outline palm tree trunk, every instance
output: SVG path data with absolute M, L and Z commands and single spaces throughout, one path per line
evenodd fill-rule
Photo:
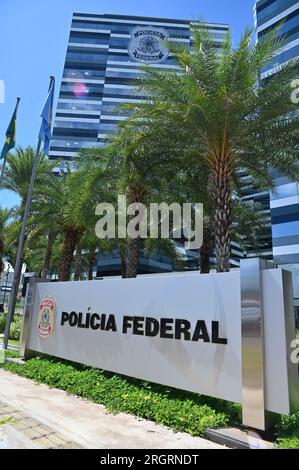
M 73 258 L 73 254 L 82 234 L 76 229 L 71 228 L 67 228 L 64 232 L 64 238 L 59 265 L 58 272 L 58 276 L 60 281 L 70 281 L 71 270 Z
M 139 254 L 140 238 L 135 238 L 137 239 L 130 238 L 128 242 L 128 254 L 126 270 L 126 278 L 136 278 L 138 273 L 139 258 Z
M 56 234 L 54 234 L 50 231 L 48 235 L 48 240 L 46 252 L 44 260 L 43 269 L 42 267 L 41 277 L 42 279 L 46 279 L 49 272 L 52 255 L 54 242 L 56 237 Z
M 80 241 L 76 246 L 75 263 L 74 281 L 79 281 L 81 276 L 81 265 L 82 251 Z
M 231 178 L 229 164 L 225 161 L 220 160 L 214 169 L 214 170 L 211 180 L 211 185 L 214 209 L 214 235 L 215 239 L 216 261 L 217 272 L 228 272 L 230 269 L 230 243 L 231 217 L 232 213 L 231 204 L 231 193 L 232 189 L 231 184 Z
M 89 249 L 88 262 L 88 280 L 93 280 L 93 268 L 96 258 L 95 254 L 95 250 L 91 248 Z
M 124 241 L 125 240 L 120 240 L 119 245 L 120 254 L 121 264 L 121 272 L 122 278 L 125 278 L 126 276 L 127 265 L 126 258 L 126 245 Z
M 136 238 L 129 238 L 128 243 L 127 257 L 126 268 L 126 278 L 136 278 L 138 273 L 139 258 L 140 244 L 141 240 L 139 236 Z M 128 200 L 130 204 L 135 203 L 144 203 L 148 195 L 148 190 L 144 184 L 139 182 L 140 181 L 136 181 L 131 183 L 129 188 L 128 195 Z M 139 228 L 139 222 L 136 227 L 137 231 Z
M 210 232 L 211 231 L 204 231 L 203 243 L 200 249 L 200 270 L 201 274 L 206 274 L 210 272 L 210 254 L 212 246 L 212 236 Z

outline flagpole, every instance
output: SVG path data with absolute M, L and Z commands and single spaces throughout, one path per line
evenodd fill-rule
M 39 137 L 30 181 L 26 203 L 19 240 L 15 266 L 12 286 L 11 289 L 9 305 L 8 309 L 8 313 L 6 321 L 3 344 L 4 349 L 7 349 L 9 337 L 11 323 L 13 320 L 21 274 L 21 273 L 24 245 L 26 231 L 26 227 L 29 214 L 32 197 L 33 193 L 34 185 L 39 159 L 42 141 L 40 137 Z M 55 78 L 51 76 L 49 90 L 50 90 L 53 82 Z
M 1 171 L 0 182 L 0 187 L 2 186 L 2 182 L 4 174 L 5 167 L 6 165 L 7 157 L 8 153 L 6 153 L 4 159 Z M 18 98 L 17 96 L 17 101 L 15 110 L 15 114 L 17 112 L 20 100 L 19 96 Z

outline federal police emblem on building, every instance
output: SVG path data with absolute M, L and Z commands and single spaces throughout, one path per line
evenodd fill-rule
M 39 336 L 44 339 L 48 338 L 53 332 L 56 313 L 56 304 L 54 298 L 47 296 L 41 300 L 39 307 L 39 311 L 37 323 L 37 331 Z
M 149 63 L 158 63 L 162 62 L 166 60 L 169 54 L 169 52 L 166 46 L 165 42 L 168 38 L 167 33 L 163 30 L 150 27 L 143 27 L 145 28 L 137 27 L 132 33 L 132 37 L 128 49 L 129 55 L 135 60 L 140 62 Z

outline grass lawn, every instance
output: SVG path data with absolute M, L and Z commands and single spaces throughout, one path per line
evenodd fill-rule
M 139 380 L 66 361 L 50 357 L 31 358 L 23 365 L 12 363 L 0 364 L 2 368 L 34 380 L 39 383 L 44 383 L 51 387 L 61 389 L 90 401 L 104 405 L 109 412 L 115 413 L 122 412 L 132 414 L 167 426 L 176 431 L 186 432 L 195 436 L 204 436 L 206 429 L 227 426 L 241 426 L 241 406 L 225 401 L 183 391 Z M 274 431 L 277 446 L 281 448 L 299 448 L 299 412 L 291 417 L 282 417 L 279 424 Z M 17 351 L 8 351 L 6 356 L 15 357 L 19 356 Z

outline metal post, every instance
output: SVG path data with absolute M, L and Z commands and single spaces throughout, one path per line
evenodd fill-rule
M 6 154 L 4 158 L 4 159 L 1 171 L 0 182 L 0 186 L 2 186 L 2 182 L 4 175 L 5 168 L 7 160 L 7 155 L 9 154 Z M 15 112 L 17 112 L 20 100 L 19 96 L 17 99 L 17 100 Z
M 37 284 L 40 280 L 36 279 L 35 277 L 31 277 L 27 289 L 26 298 L 24 312 L 21 332 L 20 339 L 20 357 L 24 359 L 26 358 L 26 351 L 29 338 L 31 321 L 33 311 L 35 294 L 36 292 L 36 288 Z
M 7 348 L 11 323 L 13 319 L 15 309 L 17 294 L 19 286 L 24 246 L 26 227 L 27 221 L 29 214 L 30 208 L 33 192 L 35 179 L 38 165 L 39 161 L 39 157 L 42 143 L 41 139 L 39 137 L 34 161 L 25 208 L 19 242 L 16 260 L 13 280 L 9 304 L 8 313 L 5 329 L 4 336 L 4 340 L 3 344 L 5 349 Z M 50 80 L 49 91 L 51 88 L 52 84 L 55 79 L 51 75 Z
M 265 375 L 264 324 L 262 290 L 262 270 L 272 268 L 273 264 L 265 260 L 255 258 L 241 260 L 240 264 L 241 280 L 241 300 L 242 366 L 243 425 L 262 430 L 266 430 L 265 397 Z
M 241 315 L 242 337 L 242 377 L 243 399 L 243 424 L 261 430 L 265 430 L 265 395 L 264 372 L 264 347 L 263 314 L 260 258 L 241 260 Z
M 2 182 L 4 174 L 4 172 L 6 164 L 7 158 L 7 153 L 4 158 L 4 160 L 2 166 L 0 180 L 0 186 L 2 186 Z
M 7 348 L 11 323 L 13 319 L 16 303 L 17 296 L 19 285 L 22 266 L 22 262 L 26 229 L 27 222 L 29 214 L 33 191 L 35 178 L 38 165 L 41 146 L 42 141 L 39 138 L 35 156 L 30 182 L 26 203 L 25 210 L 23 218 L 21 231 L 20 235 L 15 266 L 12 286 L 11 289 L 9 305 L 4 335 L 4 340 L 3 344 L 5 349 Z

